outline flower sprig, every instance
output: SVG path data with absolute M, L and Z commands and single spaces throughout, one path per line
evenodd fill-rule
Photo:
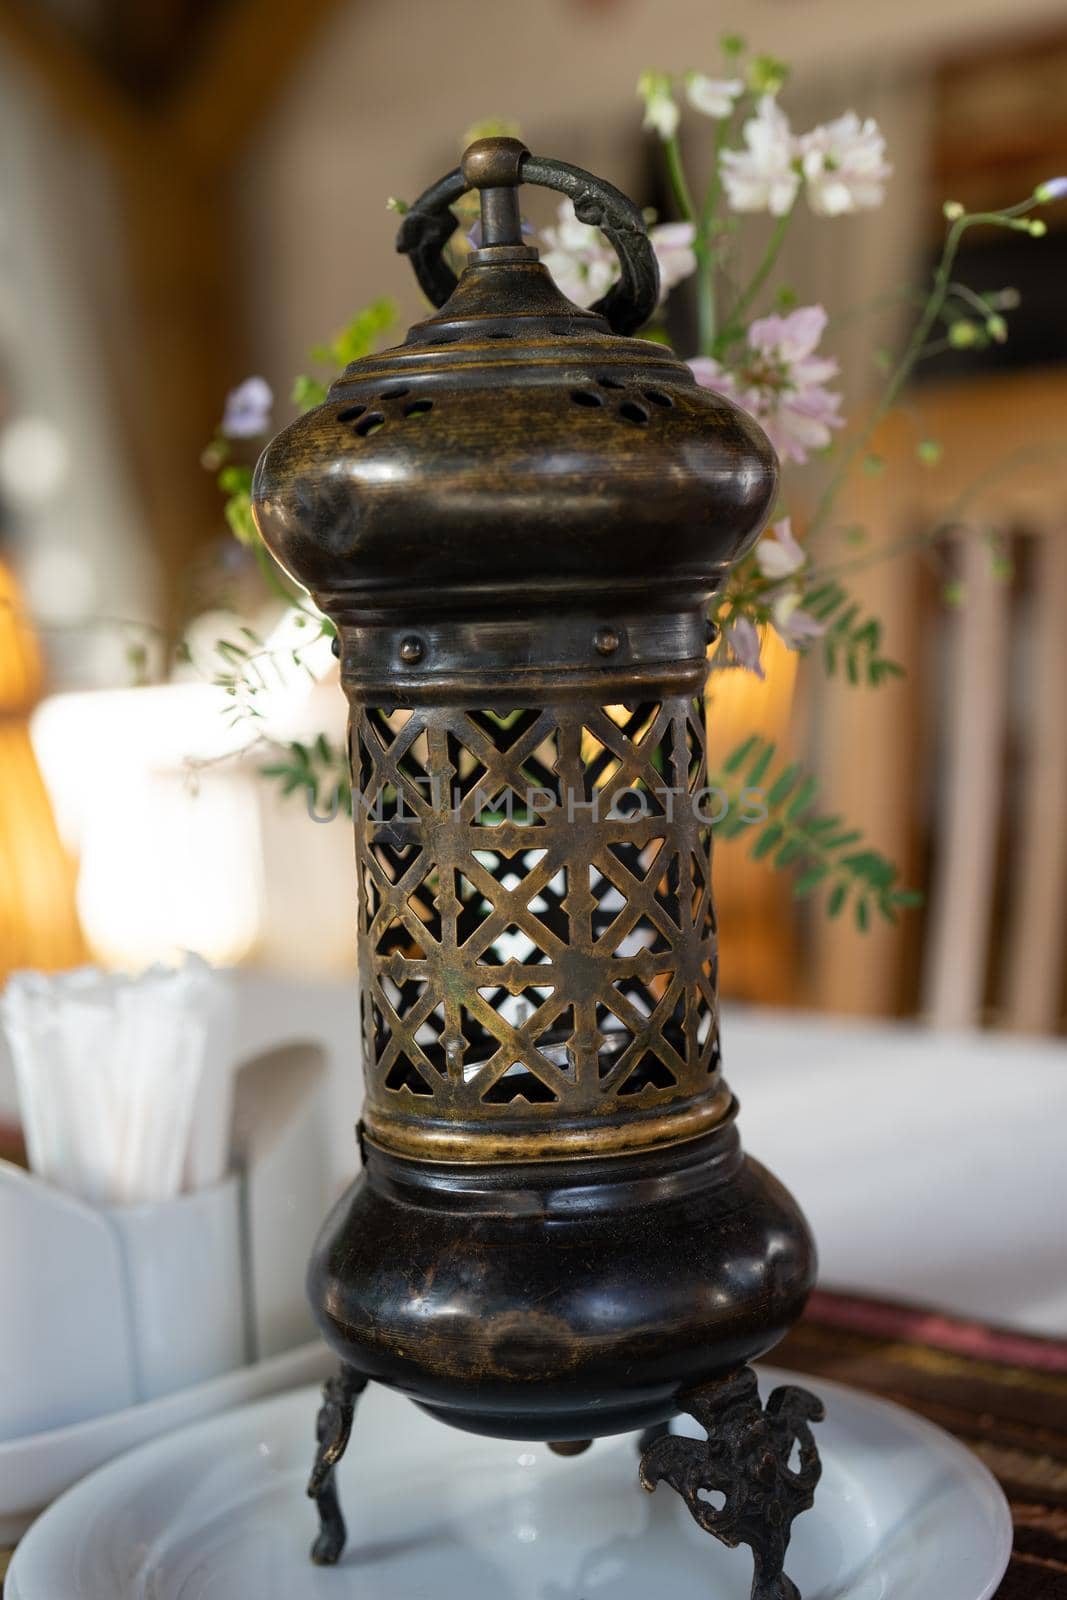
M 881 623 L 853 599 L 844 580 L 853 568 L 958 527 L 967 510 L 963 500 L 935 528 L 841 562 L 824 554 L 822 536 L 838 528 L 838 503 L 854 472 L 882 472 L 874 438 L 921 362 L 939 353 L 1004 343 L 1019 296 L 1011 289 L 977 294 L 954 276 L 960 245 L 970 228 L 1009 228 L 1040 239 L 1046 228 L 1035 209 L 1067 197 L 1067 178 L 1052 178 L 1017 206 L 978 214 L 948 202 L 944 248 L 928 289 L 893 296 L 913 308 L 913 322 L 898 355 L 880 352 L 884 387 L 865 417 L 851 426 L 843 412 L 839 364 L 825 346 L 834 332 L 821 305 L 802 306 L 775 277 L 782 251 L 801 203 L 826 223 L 881 205 L 892 170 L 878 123 L 849 109 L 830 121 L 797 133 L 782 102 L 789 68 L 771 55 L 749 54 L 743 40 L 732 34 L 720 40 L 722 59 L 716 71 L 645 72 L 638 85 L 646 130 L 661 143 L 677 220 L 647 219 L 661 278 L 661 306 L 683 281 L 696 281 L 697 347 L 689 364 L 698 383 L 734 401 L 760 421 L 787 471 L 770 532 L 731 572 L 710 613 L 720 632 L 712 667 L 762 673 L 762 633 L 772 627 L 792 650 L 818 653 L 826 671 L 875 688 L 904 670 L 883 652 Z M 782 765 L 774 746 L 754 735 L 735 749 L 713 780 L 730 802 L 716 832 L 724 840 L 750 837 L 752 856 L 797 871 L 793 892 L 802 897 L 821 889 L 831 917 L 850 905 L 861 930 L 877 915 L 891 920 L 917 898 L 901 887 L 897 870 L 841 818 L 817 810 L 815 782 L 794 764 Z M 204 463 L 216 471 L 234 537 L 252 548 L 265 578 L 317 644 L 333 628 L 304 595 L 293 591 L 262 545 L 250 512 L 251 465 L 242 453 L 270 430 L 273 399 L 264 379 L 254 377 L 234 391 Z M 605 236 L 578 221 L 570 201 L 561 202 L 555 224 L 541 232 L 542 258 L 562 291 L 582 307 L 601 299 L 618 277 L 619 263 Z M 288 793 L 302 793 L 314 814 L 352 809 L 346 757 L 325 735 L 282 746 L 264 770 Z M 271 644 L 247 632 L 223 651 L 218 675 L 237 716 L 258 714 L 256 696 L 276 669 Z M 384 298 L 363 309 L 339 335 L 312 351 L 313 366 L 334 371 L 376 348 L 395 326 L 396 307 Z M 710 171 L 702 191 L 692 183 L 680 144 L 684 116 L 710 137 Z M 737 234 L 761 214 L 770 222 L 762 255 L 747 276 L 735 270 Z M 296 378 L 290 400 L 300 410 L 319 404 L 327 395 L 324 378 L 316 370 Z M 793 475 L 825 456 L 831 464 L 817 496 L 793 488 Z M 942 456 L 937 440 L 918 438 L 917 463 L 933 470 Z M 747 816 L 742 794 L 764 784 L 764 813 Z M 849 544 L 865 540 L 864 528 L 839 529 Z M 466 241 L 456 235 L 454 265 L 460 270 Z M 299 662 L 302 645 L 285 645 Z M 664 338 L 662 320 L 649 336 Z
M 797 762 L 783 763 L 774 742 L 752 734 L 734 749 L 708 781 L 725 800 L 724 815 L 716 829 L 717 838 L 724 841 L 746 838 L 752 858 L 794 870 L 793 893 L 799 900 L 824 891 L 828 916 L 835 917 L 851 904 L 857 928 L 866 933 L 873 914 L 895 923 L 900 911 L 920 904 L 922 896 L 903 886 L 897 866 L 866 842 L 861 830 L 849 826 L 842 816 L 817 809 L 818 781 Z

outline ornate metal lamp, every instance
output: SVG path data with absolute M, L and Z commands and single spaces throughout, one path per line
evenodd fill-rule
M 324 1335 L 343 1365 L 326 1390 L 311 1488 L 323 1519 L 314 1559 L 335 1562 L 346 1538 L 332 1479 L 360 1392 L 371 1379 L 396 1387 L 444 1422 L 491 1436 L 541 1440 L 572 1454 L 596 1436 L 642 1428 L 642 1483 L 672 1483 L 706 1531 L 753 1547 L 760 1600 L 796 1596 L 782 1569 L 792 1518 L 811 1502 L 820 1467 L 809 1427 L 822 1406 L 802 1389 L 778 1389 L 763 1410 L 748 1362 L 772 1348 L 799 1314 L 814 1277 L 812 1238 L 793 1199 L 739 1148 L 735 1102 L 721 1075 L 703 709 L 707 597 L 761 529 L 776 489 L 774 454 L 757 425 L 696 383 L 663 346 L 630 338 L 656 306 L 658 272 L 639 211 L 614 188 L 569 165 L 533 158 L 516 140 L 483 140 L 406 215 L 398 241 L 439 312 L 413 327 L 402 346 L 352 364 L 320 406 L 277 436 L 259 461 L 253 497 L 265 542 L 336 623 L 351 722 L 366 1103 L 359 1136 L 364 1170 L 325 1225 L 310 1265 L 309 1292 Z M 567 302 L 521 236 L 517 188 L 524 181 L 560 190 L 614 243 L 620 281 L 592 312 Z M 457 284 L 441 252 L 457 221 L 448 207 L 470 188 L 481 190 L 482 242 Z M 687 1410 L 707 1428 L 707 1442 L 669 1436 L 669 1419 Z M 726 1494 L 718 1511 L 700 1490 Z

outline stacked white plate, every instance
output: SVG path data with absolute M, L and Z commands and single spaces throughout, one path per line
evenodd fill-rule
M 233 1411 L 130 1452 L 70 1490 L 34 1525 L 16 1553 L 4 1600 L 599 1600 L 748 1600 L 752 1567 L 748 1550 L 729 1551 L 700 1531 L 675 1493 L 664 1485 L 649 1496 L 638 1485 L 635 1437 L 602 1440 L 581 1457 L 561 1459 L 543 1447 L 480 1439 L 445 1428 L 396 1395 L 372 1385 L 362 1400 L 339 1481 L 350 1532 L 349 1549 L 336 1569 L 317 1569 L 307 1559 L 317 1520 L 303 1489 L 313 1452 L 317 1391 L 300 1390 Z M 787 1569 L 806 1600 L 989 1600 L 1007 1566 L 1013 1530 L 1003 1494 L 983 1465 L 958 1443 L 911 1413 L 821 1380 L 813 1385 L 827 1402 L 827 1420 L 816 1429 L 824 1470 L 814 1508 L 796 1521 Z M 764 1369 L 761 1380 L 768 1387 L 787 1375 Z

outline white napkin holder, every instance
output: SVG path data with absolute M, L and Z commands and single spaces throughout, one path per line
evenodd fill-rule
M 93 1206 L 6 1162 L 0 1162 L 0 1276 L 6 1311 L 0 1322 L 0 1441 L 43 1432 L 157 1399 L 297 1345 L 314 1336 L 303 1288 L 304 1264 L 330 1197 L 326 1191 L 325 1057 L 316 1045 L 292 1045 L 251 1061 L 237 1074 L 236 1171 L 218 1183 L 167 1200 L 121 1207 Z

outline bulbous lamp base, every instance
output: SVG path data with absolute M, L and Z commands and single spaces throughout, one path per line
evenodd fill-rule
M 356 1399 L 372 1378 L 400 1390 L 442 1422 L 501 1439 L 541 1440 L 571 1454 L 595 1437 L 644 1429 L 641 1481 L 648 1490 L 665 1481 L 681 1493 L 700 1527 L 729 1544 L 746 1543 L 754 1550 L 757 1600 L 795 1600 L 797 1591 L 782 1571 L 792 1519 L 811 1503 L 820 1468 L 809 1425 L 823 1415 L 820 1401 L 800 1388 L 777 1389 L 763 1409 L 748 1363 L 772 1349 L 799 1315 L 814 1278 L 815 1258 L 810 1232 L 795 1202 L 773 1177 L 743 1154 L 733 1122 L 702 1138 L 626 1157 L 523 1166 L 460 1167 L 398 1158 L 365 1142 L 365 1170 L 325 1224 L 312 1260 L 308 1289 L 322 1332 L 342 1363 L 325 1387 L 310 1492 L 318 1504 L 322 1529 L 311 1554 L 319 1564 L 336 1562 L 346 1538 L 332 1473 L 348 1442 Z M 685 1411 L 707 1429 L 707 1440 L 672 1437 L 668 1422 Z M 709 1490 L 726 1496 L 720 1510 L 708 1503 Z

